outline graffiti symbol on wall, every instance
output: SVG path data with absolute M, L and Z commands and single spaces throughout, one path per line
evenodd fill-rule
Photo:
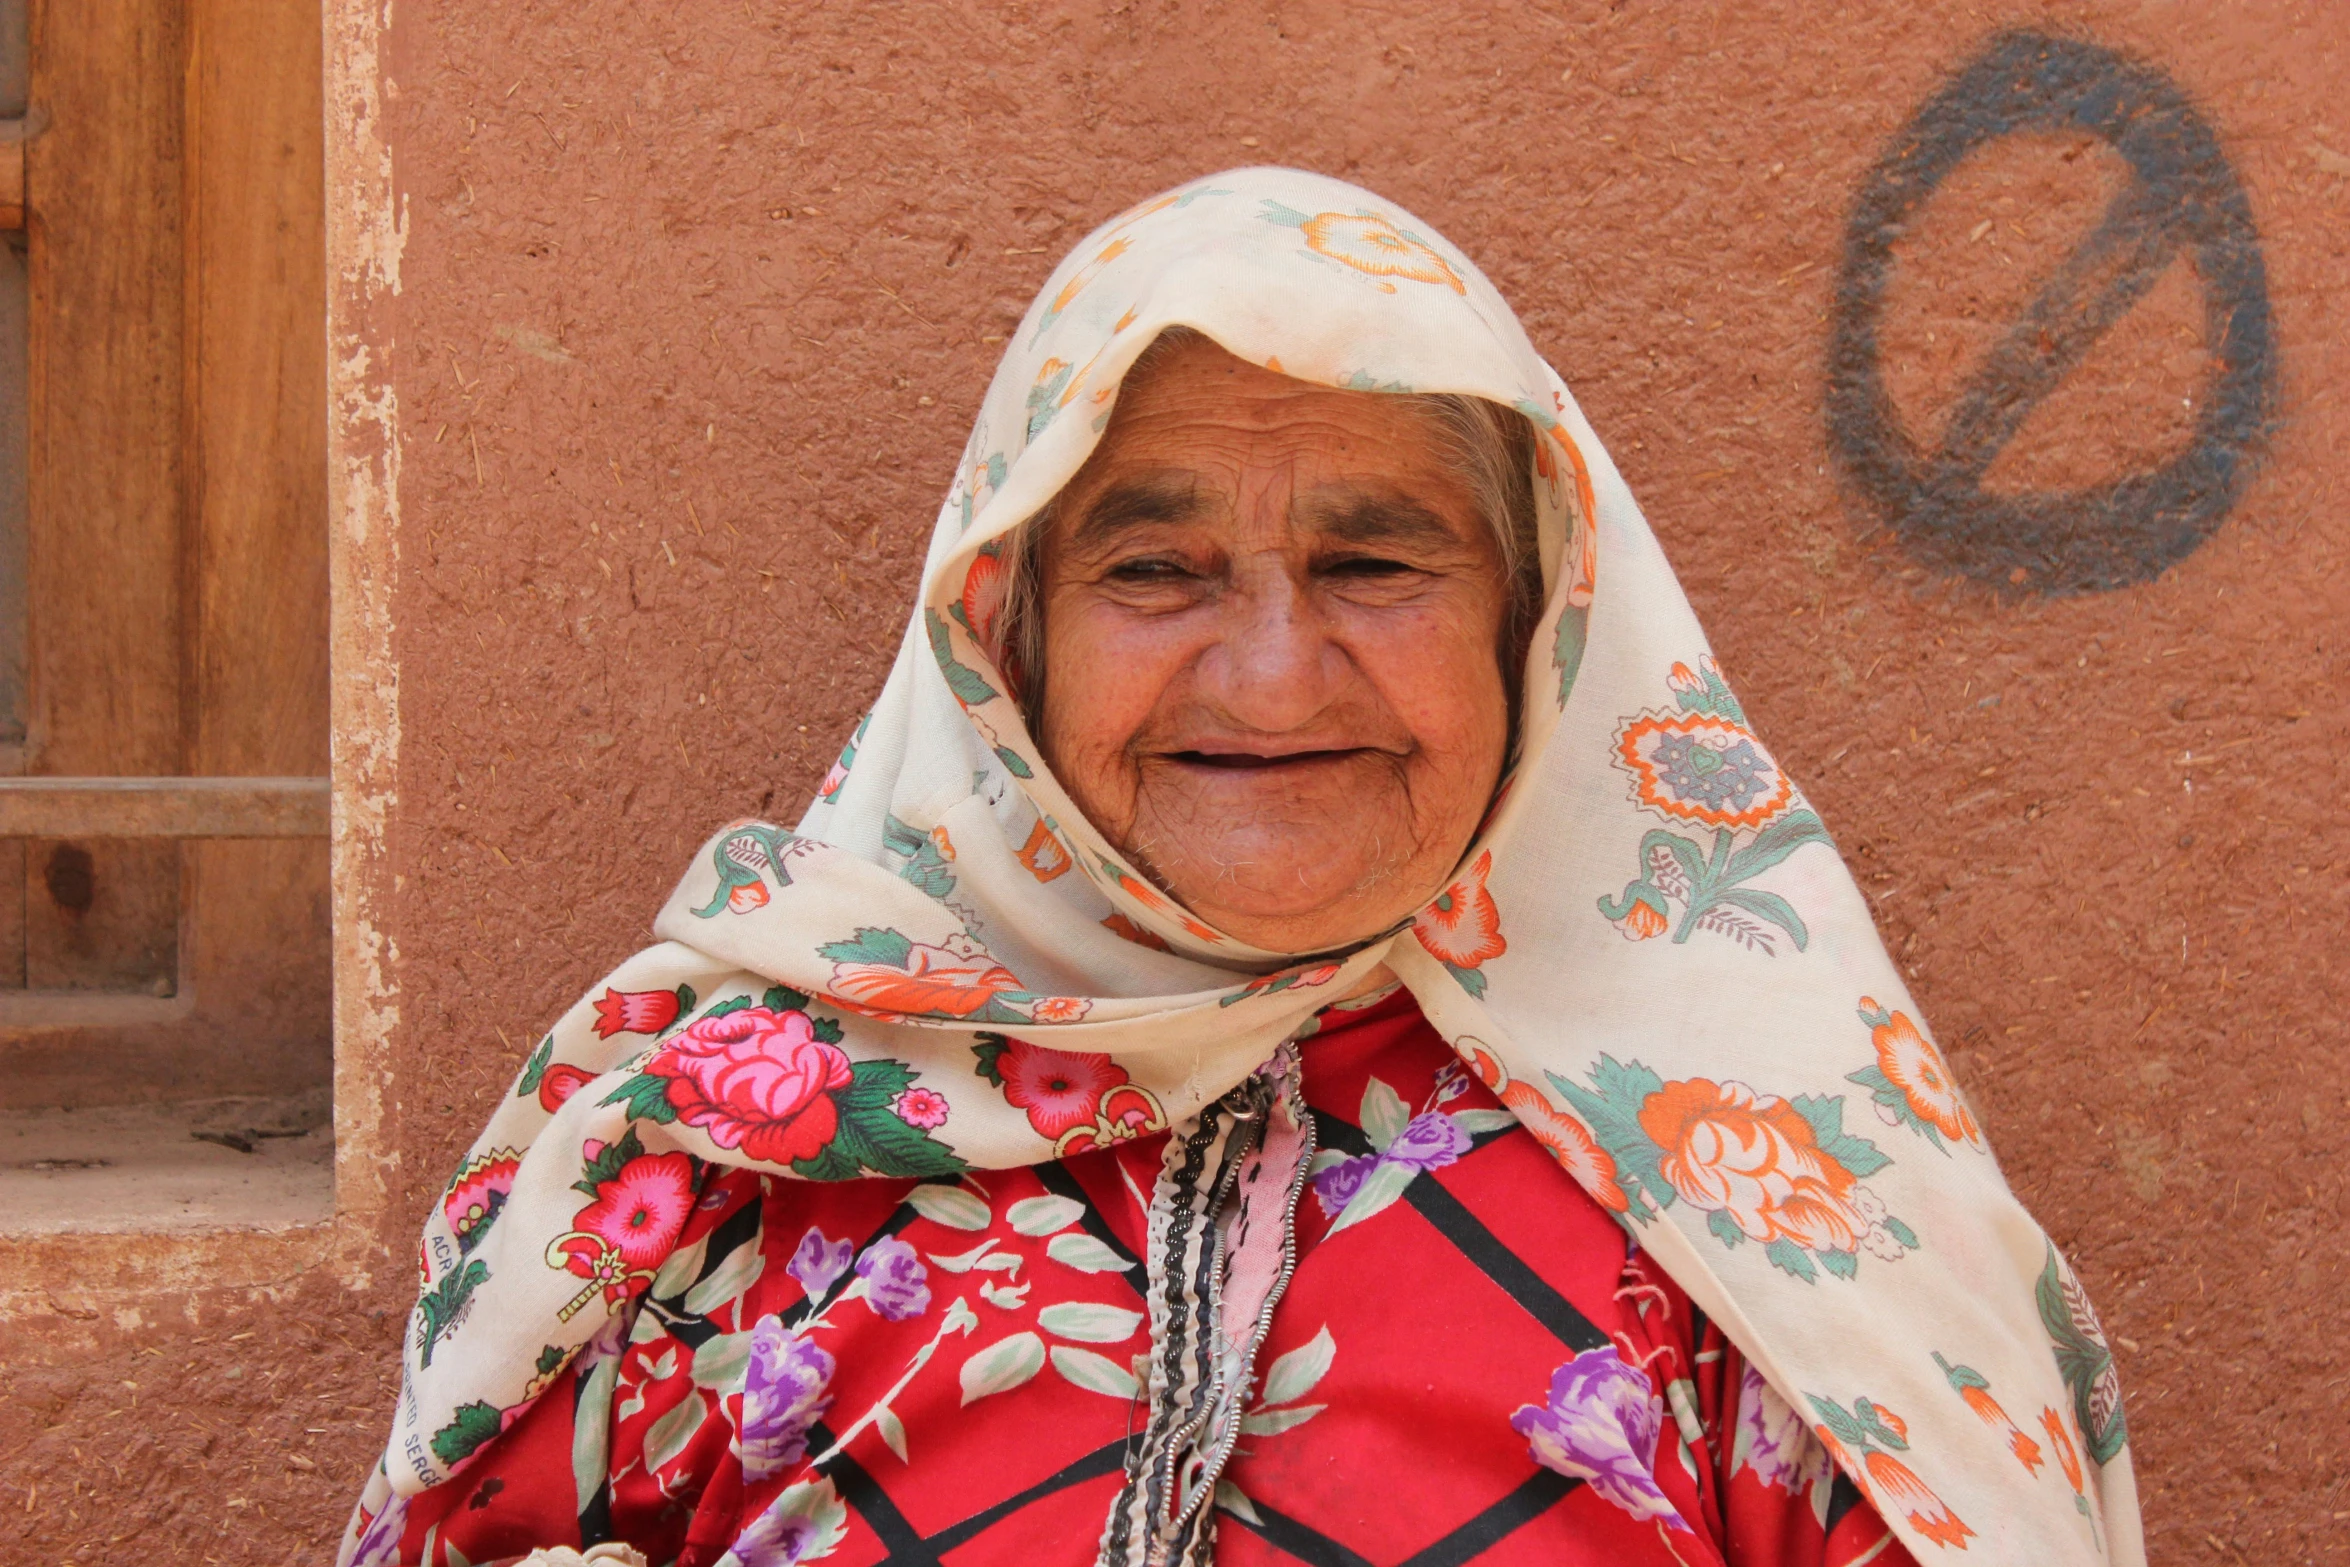
M 2042 594 L 2105 590 L 2152 578 L 2191 552 L 2218 527 L 2244 487 L 2271 414 L 2275 377 L 2264 263 L 2245 193 L 2210 127 L 2166 75 L 2092 44 L 2031 33 L 2003 33 L 1918 110 L 1863 182 L 1846 229 L 1829 355 L 1826 409 L 1829 443 L 1846 479 L 1880 511 L 1916 558 L 1939 569 Z M 2126 161 L 2130 176 L 2088 236 L 2060 263 L 1961 386 L 1937 444 L 1924 450 L 1899 418 L 1885 384 L 1878 335 L 1898 239 L 1965 157 L 1999 138 L 2027 132 L 2095 134 Z M 1985 490 L 1983 476 L 2032 411 L 2149 290 L 2184 250 L 2202 287 L 2211 368 L 2187 446 L 2167 464 L 2089 489 L 2012 495 Z

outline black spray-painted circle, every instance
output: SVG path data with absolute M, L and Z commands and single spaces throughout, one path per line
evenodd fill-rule
M 2032 33 L 2004 33 L 1920 108 L 1862 183 L 1845 233 L 1828 362 L 1826 417 L 1829 445 L 1845 477 L 1890 523 L 1914 557 L 1935 568 L 2042 594 L 2105 590 L 2149 579 L 2192 552 L 2218 527 L 2242 491 L 2269 426 L 2275 386 L 2271 318 L 2262 256 L 2247 197 L 2210 127 L 2166 75 L 2093 44 Z M 1898 237 L 1967 155 L 2002 136 L 2029 131 L 2094 133 L 2125 159 L 2133 176 L 2078 248 L 2060 264 L 1962 387 L 1937 447 L 1923 451 L 1902 423 L 1884 384 L 1878 333 Z M 2090 489 L 2013 495 L 1987 493 L 1981 478 L 2030 413 L 2152 287 L 2182 249 L 2202 283 L 2213 366 L 2187 448 L 2164 466 Z

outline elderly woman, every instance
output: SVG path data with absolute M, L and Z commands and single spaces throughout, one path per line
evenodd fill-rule
M 2143 1558 L 2112 1358 L 2071 1272 L 2010 1194 L 1819 821 L 1748 724 L 1622 481 L 1499 295 L 1427 226 L 1363 191 L 1293 170 L 1247 169 L 1189 185 L 1121 214 L 1065 259 L 1011 342 L 936 526 L 912 622 L 884 691 L 798 827 L 730 826 L 696 861 L 640 952 L 541 1041 L 428 1222 L 394 1435 L 345 1541 L 345 1563 L 486 1563 L 558 1546 L 686 1567 L 844 1563 L 1522 1563 L 1774 1567 L 1943 1561 L 2133 1565 Z

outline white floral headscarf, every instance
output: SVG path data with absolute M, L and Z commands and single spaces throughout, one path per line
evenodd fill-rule
M 2139 1564 L 2143 1550 L 2112 1356 L 2073 1275 L 2010 1192 L 1818 817 L 1746 721 L 1640 511 L 1559 379 L 1480 271 L 1424 223 L 1364 190 L 1302 171 L 1252 167 L 1194 182 L 1119 214 L 1065 258 L 1009 343 L 934 528 L 917 608 L 883 692 L 797 829 L 743 822 L 712 839 L 658 918 L 659 936 L 564 1016 L 532 1056 L 427 1225 L 396 1430 L 364 1511 L 447 1478 L 458 1455 L 526 1405 L 660 1267 L 677 1231 L 657 1203 L 621 1202 L 639 1171 L 654 1188 L 678 1155 L 820 1180 L 1027 1165 L 1166 1127 L 1232 1088 L 1325 1004 L 1388 963 L 1447 1042 L 1747 1353 L 1921 1561 Z M 1048 770 L 998 664 L 1005 535 L 1066 485 L 1100 438 L 1123 374 L 1158 332 L 1182 324 L 1281 374 L 1345 389 L 1475 394 L 1519 411 L 1538 429 L 1536 489 L 1547 607 L 1526 664 L 1522 751 L 1451 884 L 1403 931 L 1341 956 L 1292 962 L 1219 933 L 1126 866 Z M 1066 1054 L 1076 1087 L 1041 1102 L 995 1068 L 1012 1037 Z

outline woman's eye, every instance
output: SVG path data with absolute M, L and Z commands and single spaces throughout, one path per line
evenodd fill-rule
M 1417 569 L 1400 561 L 1375 557 L 1352 557 L 1329 562 L 1322 568 L 1326 574 L 1343 578 L 1380 579 L 1412 574 Z
M 1190 575 L 1180 562 L 1163 558 L 1145 558 L 1118 563 L 1110 569 L 1109 576 L 1115 580 L 1136 583 L 1153 583 L 1179 580 Z

